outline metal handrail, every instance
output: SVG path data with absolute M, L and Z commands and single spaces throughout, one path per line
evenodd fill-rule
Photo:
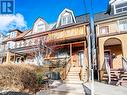
M 122 63 L 124 71 L 127 71 L 127 59 L 126 58 L 122 56 Z
M 111 72 L 110 65 L 109 64 L 105 62 L 105 61 L 104 59 L 105 67 L 107 68 L 105 68 L 108 75 L 108 84 L 112 83 L 111 82 Z

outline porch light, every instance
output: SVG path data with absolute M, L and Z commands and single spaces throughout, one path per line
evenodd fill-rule
M 112 53 L 112 58 L 115 58 L 116 56 L 116 54 L 114 53 Z

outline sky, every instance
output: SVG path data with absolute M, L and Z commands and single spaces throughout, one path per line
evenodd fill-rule
M 4 33 L 5 34 L 10 30 L 17 29 L 24 30 L 31 29 L 33 26 L 33 24 L 38 17 L 40 17 L 44 19 L 47 23 L 52 23 L 57 21 L 59 15 L 64 9 L 65 8 L 71 9 L 74 13 L 75 16 L 78 16 L 87 13 L 89 13 L 90 5 L 91 5 L 90 1 L 92 1 L 93 8 L 93 12 L 96 13 L 101 12 L 106 10 L 108 2 L 108 0 L 15 0 L 15 14 L 11 15 L 1 15 L 0 13 L 0 32 Z

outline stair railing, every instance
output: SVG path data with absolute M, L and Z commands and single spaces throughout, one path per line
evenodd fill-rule
M 66 76 L 68 75 L 68 73 L 70 70 L 72 64 L 71 63 L 71 56 L 68 60 L 68 61 L 65 67 L 65 78 L 66 80 Z
M 127 71 L 127 59 L 126 58 L 122 56 L 122 63 L 124 71 Z
M 110 66 L 108 62 L 107 63 L 105 58 L 104 62 L 106 71 L 108 75 L 108 84 L 112 83 L 111 82 L 111 71 Z

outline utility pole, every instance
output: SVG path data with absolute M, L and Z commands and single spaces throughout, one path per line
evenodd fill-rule
M 90 31 L 88 39 L 89 37 L 88 41 L 89 39 L 89 63 L 90 75 L 91 89 L 91 95 L 94 95 L 94 65 L 96 62 L 96 39 L 95 35 L 94 22 L 94 15 L 93 11 L 92 0 L 90 0 L 90 5 L 91 3 L 90 8 L 90 17 L 89 15 L 90 19 L 89 17 L 90 25 Z

